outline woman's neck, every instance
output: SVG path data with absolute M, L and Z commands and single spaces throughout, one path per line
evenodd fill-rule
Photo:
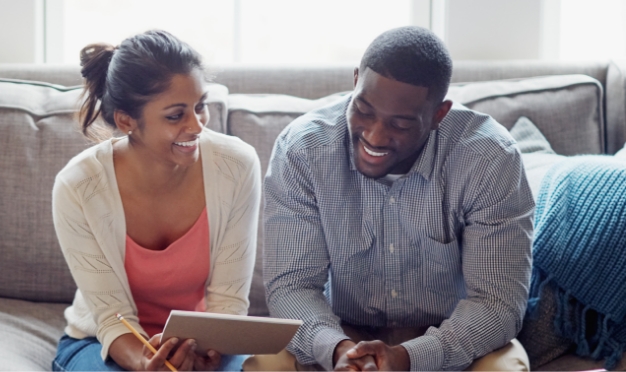
M 190 166 L 185 167 L 171 162 L 167 162 L 154 157 L 147 151 L 140 147 L 129 144 L 127 140 L 118 141 L 118 146 L 114 146 L 114 164 L 116 168 L 116 174 L 127 179 L 125 181 L 132 181 L 133 188 L 142 193 L 158 195 L 161 194 L 168 194 L 177 190 L 185 183 L 185 181 L 195 168 L 200 165 L 200 160 Z

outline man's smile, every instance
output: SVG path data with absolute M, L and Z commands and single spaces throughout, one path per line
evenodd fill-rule
M 381 157 L 385 156 L 389 154 L 389 152 L 381 152 L 375 151 L 369 148 L 365 141 L 359 138 L 359 140 L 365 151 L 368 155 L 376 157 Z

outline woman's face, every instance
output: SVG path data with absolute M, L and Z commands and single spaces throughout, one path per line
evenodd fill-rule
M 205 87 L 203 75 L 200 70 L 195 69 L 189 74 L 180 74 L 174 75 L 167 90 L 156 96 L 144 106 L 141 119 L 138 121 L 139 125 L 132 133 L 131 140 L 135 146 L 139 145 L 142 151 L 146 151 L 148 156 L 158 161 L 186 167 L 197 161 L 199 157 L 198 139 L 203 127 L 208 123 L 209 115 L 207 103 L 208 93 Z

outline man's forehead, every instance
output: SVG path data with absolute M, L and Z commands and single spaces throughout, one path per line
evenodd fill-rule
M 389 107 L 396 107 L 401 108 L 405 111 L 410 108 L 419 109 L 428 101 L 428 95 L 429 89 L 426 87 L 413 85 L 388 78 L 371 70 L 360 75 L 355 91 L 355 98 L 360 101 L 365 101 L 367 104 L 375 106 L 379 104 Z

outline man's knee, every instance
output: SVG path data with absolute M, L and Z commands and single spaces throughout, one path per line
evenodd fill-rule
M 530 371 L 530 365 L 528 356 L 525 350 L 521 344 L 517 339 L 513 339 L 512 341 L 503 347 L 488 354 L 483 357 L 476 360 L 465 370 L 467 371 Z
M 283 350 L 277 354 L 269 355 L 254 355 L 250 357 L 244 362 L 242 367 L 243 371 L 296 371 L 296 365 L 295 367 L 296 360 L 294 356 L 285 350 Z
M 245 361 L 242 367 L 243 371 L 249 372 L 252 371 L 323 371 L 320 365 L 303 365 L 297 362 L 297 359 L 290 353 L 284 349 L 276 355 L 256 355 L 252 356 Z

